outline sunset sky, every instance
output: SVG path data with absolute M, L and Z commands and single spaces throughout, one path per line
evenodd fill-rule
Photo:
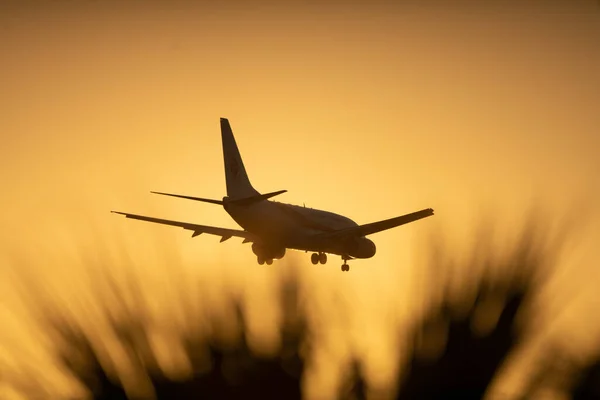
M 309 254 L 288 252 L 325 306 L 329 291 L 345 295 L 354 323 L 343 335 L 349 339 L 333 351 L 369 348 L 373 371 L 386 370 L 385 346 L 378 346 L 388 322 L 383 315 L 388 308 L 410 316 L 417 262 L 427 256 L 419 251 L 429 231 L 441 227 L 459 244 L 485 210 L 495 214 L 508 237 L 533 202 L 554 217 L 576 217 L 578 233 L 561 263 L 562 279 L 553 283 L 551 298 L 566 298 L 577 287 L 579 295 L 556 329 L 582 345 L 583 353 L 599 346 L 572 330 L 600 304 L 598 261 L 600 182 L 600 4 L 596 1 L 543 1 L 460 1 L 452 8 L 433 1 L 342 3 L 235 3 L 219 6 L 206 2 L 81 1 L 3 2 L 0 6 L 0 179 L 2 186 L 0 221 L 0 272 L 9 278 L 17 268 L 12 255 L 24 253 L 33 272 L 66 298 L 87 268 L 75 254 L 120 247 L 141 265 L 160 265 L 160 257 L 177 257 L 190 275 L 217 277 L 246 289 L 261 307 L 273 307 L 258 288 L 272 284 L 275 268 L 287 268 L 285 261 L 259 267 L 248 245 L 235 238 L 219 245 L 218 238 L 202 236 L 191 239 L 188 231 L 123 219 L 108 212 L 117 210 L 236 229 L 236 223 L 218 206 L 150 195 L 150 189 L 218 199 L 226 194 L 218 118 L 229 118 L 250 179 L 258 191 L 289 190 L 277 200 L 341 213 L 362 224 L 430 207 L 436 216 L 372 236 L 379 250 L 373 259 L 352 261 L 350 273 L 341 274 L 339 257 L 331 256 L 327 265 L 310 265 Z M 0 340 L 0 360 L 17 360 L 21 330 L 25 327 L 10 278 L 0 282 L 0 314 L 15 327 Z M 170 271 L 164 266 L 136 272 L 160 282 Z M 325 393 L 335 379 L 325 374 L 310 393 Z M 588 317 L 584 324 L 600 332 L 600 319 Z M 42 352 L 31 343 L 31 352 Z

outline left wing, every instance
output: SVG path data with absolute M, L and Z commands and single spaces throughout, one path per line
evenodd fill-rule
M 365 236 L 412 222 L 434 215 L 433 209 L 430 208 L 389 219 L 348 228 L 341 229 L 333 232 L 320 233 L 313 237 L 331 240 L 335 240 L 350 237 L 361 237 Z
M 124 215 L 128 218 L 167 225 L 180 227 L 184 229 L 193 231 L 192 238 L 203 233 L 221 236 L 220 243 L 232 237 L 239 237 L 244 238 L 244 243 L 249 242 L 254 242 L 258 240 L 256 236 L 247 231 L 225 228 L 201 225 L 190 223 L 169 220 L 156 218 L 121 212 L 115 211 L 110 211 L 113 213 Z

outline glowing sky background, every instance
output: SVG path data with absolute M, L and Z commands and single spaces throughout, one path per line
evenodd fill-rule
M 507 233 L 534 201 L 555 215 L 573 215 L 584 224 L 563 270 L 570 272 L 552 287 L 552 299 L 580 292 L 558 330 L 586 352 L 597 344 L 574 328 L 585 325 L 597 333 L 600 321 L 592 312 L 600 303 L 597 292 L 600 185 L 600 7 L 596 1 L 459 2 L 451 8 L 432 1 L 321 5 L 228 3 L 220 6 L 202 2 L 3 2 L 0 6 L 0 154 L 2 271 L 0 312 L 7 323 L 0 354 L 4 360 L 16 360 L 24 326 L 9 276 L 15 268 L 10 255 L 25 252 L 33 271 L 66 297 L 86 267 L 70 260 L 77 249 L 94 249 L 97 241 L 109 247 L 118 245 L 148 269 L 139 272 L 159 281 L 170 273 L 167 268 L 154 267 L 157 255 L 179 258 L 190 274 L 212 276 L 248 289 L 257 311 L 269 306 L 269 298 L 258 289 L 273 284 L 272 270 L 287 265 L 258 266 L 249 246 L 234 239 L 218 245 L 218 238 L 203 235 L 192 240 L 188 232 L 125 219 L 108 213 L 112 209 L 224 227 L 237 227 L 222 209 L 211 205 L 150 195 L 150 189 L 220 199 L 225 193 L 219 117 L 229 118 L 251 181 L 260 192 L 288 189 L 278 200 L 338 212 L 362 224 L 430 207 L 435 208 L 435 217 L 372 236 L 379 249 L 374 259 L 351 262 L 351 273 L 340 273 L 341 261 L 331 255 L 327 265 L 311 266 L 308 253 L 291 256 L 324 300 L 329 292 L 346 294 L 354 326 L 331 334 L 343 337 L 330 354 L 365 345 L 381 380 L 387 380 L 381 329 L 389 324 L 385 309 L 411 315 L 411 293 L 419 252 L 415 239 L 433 227 L 450 226 L 451 238 L 459 243 L 483 208 L 497 213 Z M 312 390 L 323 394 L 336 378 L 325 374 Z

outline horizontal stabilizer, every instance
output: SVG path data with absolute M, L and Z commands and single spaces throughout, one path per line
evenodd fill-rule
M 168 193 L 151 191 L 151 193 L 156 194 L 175 197 L 187 199 L 204 202 L 221 205 L 223 205 L 223 201 L 196 197 L 183 195 L 173 194 Z
M 281 190 L 279 191 L 257 195 L 239 199 L 231 200 L 228 201 L 229 203 L 239 205 L 250 205 L 270 198 L 283 193 L 287 192 L 287 190 Z
M 281 190 L 279 191 L 247 197 L 239 199 L 232 200 L 228 200 L 228 203 L 232 204 L 241 205 L 250 205 L 270 198 L 283 193 L 287 192 L 287 190 Z M 209 203 L 220 205 L 225 203 L 221 200 L 217 200 L 184 195 L 174 194 L 161 192 L 151 191 L 151 193 L 156 194 L 174 197 Z

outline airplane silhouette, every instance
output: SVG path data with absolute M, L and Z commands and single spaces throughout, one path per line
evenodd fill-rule
M 222 200 L 217 200 L 160 192 L 150 192 L 157 194 L 221 205 L 225 210 L 244 230 L 230 229 L 162 219 L 115 211 L 110 212 L 124 215 L 128 218 L 180 227 L 193 232 L 192 238 L 203 233 L 221 236 L 220 242 L 236 237 L 243 238 L 243 243 L 251 242 L 253 251 L 259 264 L 272 264 L 273 260 L 283 258 L 287 249 L 313 252 L 311 260 L 312 264 L 327 263 L 327 254 L 334 254 L 343 257 L 342 271 L 349 271 L 348 260 L 372 258 L 376 252 L 376 245 L 366 236 L 434 215 L 433 209 L 429 208 L 401 216 L 376 222 L 360 225 L 347 217 L 331 212 L 267 200 L 288 190 L 282 190 L 261 194 L 251 185 L 229 122 L 225 117 L 220 120 L 227 194 Z

